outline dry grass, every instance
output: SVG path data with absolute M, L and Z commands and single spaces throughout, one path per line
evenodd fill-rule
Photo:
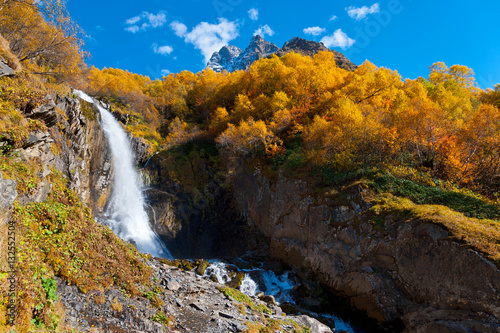
M 386 213 L 394 213 L 413 218 L 417 218 L 422 220 L 439 224 L 447 228 L 451 233 L 453 238 L 464 242 L 468 245 L 482 253 L 498 265 L 500 264 L 500 222 L 488 219 L 480 219 L 467 217 L 463 214 L 441 205 L 419 205 L 414 203 L 410 200 L 405 198 L 396 197 L 390 194 L 380 194 L 375 199 L 377 203 L 371 210 L 377 214 Z
M 122 312 L 123 308 L 123 305 L 119 302 L 117 298 L 114 298 L 112 304 L 111 302 L 111 307 L 114 311 L 121 312 Z

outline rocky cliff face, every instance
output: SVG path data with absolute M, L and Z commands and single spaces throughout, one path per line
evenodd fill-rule
M 249 226 L 257 228 L 267 238 L 271 256 L 280 259 L 306 275 L 311 274 L 320 282 L 348 300 L 354 308 L 361 309 L 390 331 L 427 332 L 462 332 L 471 331 L 494 332 L 500 327 L 500 295 L 500 270 L 476 252 L 448 239 L 449 233 L 443 227 L 418 220 L 397 219 L 391 216 L 384 216 L 375 221 L 366 213 L 370 206 L 366 199 L 367 191 L 361 185 L 354 185 L 338 193 L 319 198 L 305 181 L 291 180 L 281 175 L 276 183 L 272 184 L 258 169 L 254 173 L 244 172 L 237 173 L 234 179 L 234 189 L 238 204 Z
M 330 50 L 321 43 L 310 41 L 297 37 L 286 42 L 282 48 L 277 47 L 275 44 L 265 41 L 261 36 L 257 35 L 252 38 L 247 48 L 243 51 L 234 46 L 224 46 L 219 52 L 215 52 L 208 63 L 206 68 L 211 68 L 216 72 L 242 70 L 249 68 L 252 63 L 262 58 L 271 56 L 275 54 L 281 57 L 287 53 L 294 52 L 307 56 L 312 56 L 321 51 L 329 51 L 334 53 L 336 62 L 338 66 L 347 70 L 353 70 L 358 67 L 354 64 L 341 53 L 334 50 Z
M 73 98 L 57 95 L 47 95 L 42 105 L 25 113 L 26 117 L 43 121 L 47 127 L 46 131 L 37 130 L 30 133 L 29 138 L 23 146 L 12 153 L 20 159 L 33 163 L 39 163 L 42 169 L 41 174 L 42 180 L 33 191 L 22 195 L 18 198 L 19 204 L 26 204 L 30 202 L 43 202 L 51 190 L 50 185 L 46 178 L 53 170 L 61 172 L 67 180 L 69 188 L 75 191 L 79 196 L 81 200 L 92 208 L 95 215 L 101 213 L 106 197 L 109 192 L 113 171 L 109 149 L 103 132 L 98 120 L 99 114 L 90 104 Z
M 237 256 L 242 254 L 249 248 L 249 244 L 256 237 L 249 237 L 244 227 L 244 223 L 238 211 L 233 204 L 232 195 L 219 172 L 217 156 L 210 154 L 210 149 L 199 145 L 195 145 L 188 149 L 175 151 L 163 151 L 151 158 L 143 172 L 148 182 L 147 198 L 152 210 L 150 215 L 155 217 L 154 229 L 166 243 L 170 251 L 175 258 L 217 258 Z M 257 239 L 252 246 L 256 247 Z
M 248 68 L 254 62 L 262 58 L 274 53 L 278 51 L 279 49 L 275 44 L 265 41 L 261 36 L 257 35 L 250 40 L 250 44 L 246 48 L 233 63 L 232 70 L 244 70 Z

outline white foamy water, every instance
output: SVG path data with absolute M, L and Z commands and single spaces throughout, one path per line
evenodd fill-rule
M 239 289 L 241 292 L 249 296 L 255 296 L 260 290 L 266 295 L 272 295 L 278 304 L 285 302 L 295 304 L 291 292 L 296 283 L 289 276 L 289 272 L 285 272 L 281 275 L 277 275 L 272 271 L 266 270 L 259 268 L 253 269 L 241 269 L 246 272 Z M 219 284 L 225 284 L 231 280 L 231 274 L 227 267 L 228 264 L 219 260 L 209 260 L 210 264 L 206 269 L 203 276 L 207 278 L 215 276 Z M 333 320 L 335 324 L 335 329 L 355 333 L 349 322 L 331 314 L 321 314 L 320 316 Z
M 223 284 L 229 281 L 231 279 L 228 275 L 228 271 L 226 268 L 226 264 L 222 262 L 218 261 L 210 261 L 211 263 L 206 269 L 204 273 L 203 277 L 210 277 L 215 274 L 218 283 Z
M 106 206 L 105 219 L 103 222 L 111 228 L 115 233 L 119 237 L 134 244 L 140 252 L 148 253 L 154 256 L 170 258 L 172 257 L 168 250 L 150 226 L 148 216 L 145 210 L 145 202 L 139 175 L 134 167 L 134 157 L 129 138 L 120 124 L 109 111 L 98 105 L 91 97 L 80 91 L 75 90 L 75 93 L 79 95 L 82 99 L 97 106 L 101 114 L 103 128 L 111 150 L 115 172 L 113 183 L 112 194 Z
M 291 291 L 295 285 L 293 281 L 288 278 L 288 271 L 278 277 L 273 271 L 264 271 L 261 278 L 264 284 L 265 288 L 264 292 L 266 294 L 274 296 L 277 302 L 280 303 L 284 302 L 295 303 L 293 299 L 290 294 Z
M 273 272 L 260 269 L 256 269 L 254 270 L 244 270 L 247 271 L 252 271 L 254 275 L 258 275 L 257 282 L 248 274 L 245 275 L 239 288 L 241 292 L 249 296 L 254 296 L 257 292 L 262 291 L 267 295 L 273 295 L 278 303 L 285 302 L 295 303 L 290 293 L 295 284 L 293 281 L 288 278 L 288 272 L 278 276 Z M 211 260 L 209 265 L 206 269 L 203 276 L 206 277 L 216 276 L 218 283 L 225 284 L 231 280 L 230 274 L 226 267 L 226 263 L 216 260 Z
M 240 286 L 240 291 L 245 294 L 249 296 L 255 296 L 256 293 L 258 289 L 257 286 L 256 282 L 247 274 L 245 274 L 244 278 Z

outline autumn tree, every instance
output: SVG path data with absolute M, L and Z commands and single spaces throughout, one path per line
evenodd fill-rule
M 215 140 L 220 147 L 227 150 L 234 155 L 249 155 L 260 151 L 271 150 L 280 144 L 280 140 L 269 130 L 263 121 L 254 121 L 251 117 L 247 120 L 242 120 L 238 126 L 230 124 L 226 130 L 218 136 Z
M 500 108 L 500 84 L 498 84 L 493 88 L 495 89 L 488 89 L 481 94 L 481 99 L 483 103 L 494 105 L 498 108 Z
M 474 115 L 470 117 L 460 133 L 461 143 L 463 144 L 465 157 L 461 167 L 464 177 L 469 181 L 473 179 L 481 182 L 487 186 L 496 190 L 498 187 L 497 183 L 500 176 L 500 110 L 493 105 L 483 104 L 477 110 Z
M 0 13 L 0 32 L 9 42 L 12 51 L 22 63 L 31 62 L 38 66 L 32 70 L 39 73 L 68 78 L 81 70 L 84 65 L 83 60 L 86 54 L 80 49 L 83 44 L 78 26 L 72 21 L 65 9 L 63 1 L 49 0 L 42 2 L 37 2 L 33 0 L 24 1 L 4 1 Z

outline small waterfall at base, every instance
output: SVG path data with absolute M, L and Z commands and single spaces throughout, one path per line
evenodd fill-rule
M 110 226 L 117 236 L 134 244 L 139 251 L 159 257 L 172 258 L 168 250 L 150 226 L 148 216 L 144 208 L 145 204 L 140 181 L 139 176 L 133 165 L 133 154 L 128 137 L 121 125 L 110 112 L 99 105 L 89 96 L 79 90 L 73 91 L 84 100 L 97 106 L 101 114 L 102 120 L 102 125 L 111 150 L 115 171 L 114 180 L 111 197 L 107 203 L 105 224 Z
M 238 263 L 246 263 L 241 268 L 223 261 L 217 259 L 213 260 L 209 260 L 210 265 L 205 270 L 203 276 L 206 279 L 216 280 L 220 284 L 227 284 L 236 277 L 235 271 L 246 272 L 238 288 L 244 294 L 251 297 L 255 297 L 258 292 L 262 291 L 266 295 L 270 295 L 274 297 L 278 305 L 285 303 L 295 305 L 297 295 L 292 295 L 292 292 L 297 285 L 297 279 L 293 277 L 290 271 L 285 271 L 278 274 L 270 270 L 262 268 L 262 262 L 259 266 L 255 260 L 251 265 L 240 258 Z M 336 331 L 343 331 L 352 333 L 357 332 L 365 332 L 352 325 L 347 321 L 334 314 L 320 313 L 314 313 L 311 311 L 305 313 L 311 315 L 317 319 L 328 319 L 328 322 L 333 322 Z

